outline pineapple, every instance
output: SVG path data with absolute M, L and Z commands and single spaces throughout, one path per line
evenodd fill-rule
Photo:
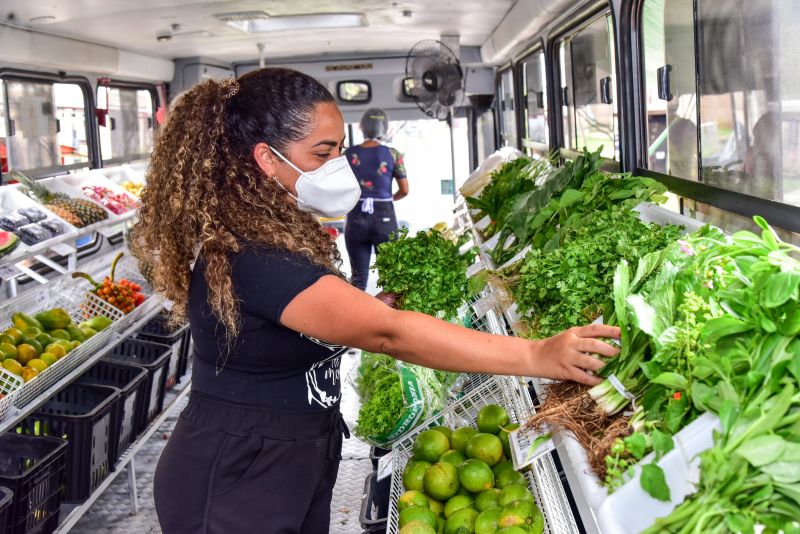
M 73 198 L 63 193 L 53 193 L 40 184 L 21 173 L 13 172 L 14 177 L 25 186 L 21 191 L 42 204 L 69 223 L 79 228 L 85 227 L 97 222 L 107 219 L 108 215 L 102 207 L 86 199 Z

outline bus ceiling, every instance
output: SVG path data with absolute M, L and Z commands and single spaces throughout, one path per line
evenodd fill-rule
M 111 0 L 99 3 L 89 0 L 53 0 L 44 4 L 27 0 L 5 0 L 0 15 L 0 66 L 65 70 L 98 74 L 120 79 L 166 82 L 182 76 L 180 58 L 207 58 L 202 63 L 222 70 L 211 75 L 231 75 L 237 64 L 258 65 L 260 43 L 267 64 L 293 64 L 293 59 L 305 57 L 323 58 L 401 55 L 422 39 L 448 39 L 442 36 L 456 36 L 455 47 L 470 50 L 466 59 L 462 50 L 462 61 L 466 66 L 495 65 L 508 61 L 516 49 L 528 38 L 572 4 L 571 0 L 483 0 L 477 10 L 474 2 L 431 4 L 425 0 L 410 0 L 402 3 L 378 1 L 337 1 L 333 5 L 338 13 L 330 13 L 333 4 L 316 0 L 270 3 L 263 10 L 254 8 L 254 2 L 242 1 L 219 3 L 191 0 L 166 5 L 156 0 L 142 0 L 133 6 L 127 0 Z

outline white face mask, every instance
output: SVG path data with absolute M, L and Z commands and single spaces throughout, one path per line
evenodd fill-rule
M 299 209 L 322 217 L 333 218 L 339 217 L 347 214 L 356 206 L 361 194 L 361 188 L 345 156 L 341 156 L 328 161 L 314 171 L 305 172 L 297 167 L 278 151 L 271 147 L 272 151 L 293 168 L 298 171 L 300 175 L 295 185 L 297 196 L 292 195 L 287 189 L 288 194 L 296 200 Z M 286 190 L 280 182 L 276 179 L 280 186 Z

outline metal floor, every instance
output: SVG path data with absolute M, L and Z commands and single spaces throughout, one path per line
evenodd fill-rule
M 139 534 L 160 533 L 153 500 L 153 477 L 156 465 L 169 435 L 176 423 L 182 405 L 158 430 L 136 456 L 136 469 L 139 500 L 139 512 L 131 516 L 127 476 L 123 472 L 95 503 L 71 532 L 82 534 Z M 331 507 L 331 523 L 330 532 L 334 534 L 352 534 L 361 532 L 359 517 L 364 481 L 372 469 L 369 457 L 369 446 L 352 436 L 344 443 L 339 473 Z M 344 356 L 341 367 L 342 371 L 343 389 L 342 410 L 345 419 L 352 430 L 358 410 L 358 397 L 346 377 L 358 361 L 361 352 L 351 352 Z M 171 401 L 168 395 L 165 405 Z

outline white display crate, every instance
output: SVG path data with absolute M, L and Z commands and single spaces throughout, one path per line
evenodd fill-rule
M 78 233 L 76 228 L 59 217 L 46 208 L 22 193 L 15 186 L 0 187 L 0 215 L 15 212 L 20 209 L 29 208 L 35 208 L 41 211 L 47 216 L 47 220 L 53 219 L 64 225 L 65 232 L 42 242 L 32 245 L 26 245 L 20 238 L 20 243 L 13 253 L 7 256 L 3 256 L 0 262 L 5 263 L 25 255 L 34 254 L 45 250 L 50 247 L 53 243 L 63 241 L 75 237 Z
M 397 500 L 404 491 L 402 480 L 402 473 L 412 454 L 414 440 L 419 433 L 434 426 L 443 425 L 453 427 L 470 426 L 474 427 L 478 411 L 487 404 L 497 404 L 505 407 L 512 422 L 523 423 L 535 412 L 527 390 L 516 377 L 493 376 L 460 399 L 452 403 L 438 415 L 421 424 L 411 433 L 395 444 L 391 453 L 392 472 L 387 534 L 398 534 L 398 518 Z M 538 506 L 542 512 L 545 522 L 545 534 L 570 534 L 579 532 L 556 468 L 551 455 L 547 454 L 539 457 L 525 474 Z

